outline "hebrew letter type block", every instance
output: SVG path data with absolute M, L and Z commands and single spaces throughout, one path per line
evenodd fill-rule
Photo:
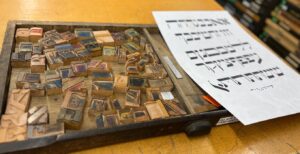
M 93 33 L 98 43 L 104 45 L 109 45 L 114 46 L 114 41 L 109 31 L 108 30 L 105 30 L 101 31 L 93 31 Z
M 126 93 L 128 81 L 128 76 L 122 75 L 116 75 L 114 81 L 114 91 L 117 93 Z
M 59 71 L 53 70 L 49 70 L 45 72 L 45 76 L 46 80 L 45 87 L 47 94 L 48 95 L 54 95 L 61 94 L 62 92 L 62 79 L 61 81 L 60 76 L 58 72 Z
M 141 97 L 140 99 L 141 92 L 140 90 L 128 89 L 127 93 L 126 94 L 125 106 L 128 107 L 139 107 L 140 105 L 140 101 Z
M 16 31 L 16 36 L 15 34 L 16 42 L 17 44 L 21 42 L 28 42 L 29 40 L 29 29 L 27 28 L 18 28 Z
M 38 40 L 42 38 L 43 34 L 43 29 L 39 27 L 33 27 L 31 28 L 30 29 L 29 36 L 29 40 L 32 42 L 38 42 Z
M 103 49 L 102 58 L 104 61 L 113 62 L 117 62 L 118 60 L 117 52 L 115 47 L 113 46 L 104 46 Z
M 43 124 L 47 124 L 49 120 L 48 109 L 48 107 L 46 106 L 35 106 L 31 108 L 30 108 L 28 112 L 29 114 L 28 120 L 27 121 L 28 125 Z
M 65 96 L 62 105 L 62 107 L 59 113 L 57 120 L 59 122 L 63 122 L 67 125 L 65 126 L 72 129 L 80 129 L 80 127 L 82 122 L 83 114 L 83 110 L 85 106 L 86 100 L 86 93 L 68 91 Z
M 31 57 L 31 53 L 27 52 L 28 53 L 20 53 L 14 52 L 13 54 L 12 52 L 11 61 L 11 66 L 14 68 L 26 68 L 28 67 L 29 69 L 30 65 Z
M 146 110 L 147 109 L 138 109 L 134 111 L 133 110 L 134 122 L 141 122 L 150 120 L 149 116 Z
M 44 73 L 45 69 L 45 56 L 43 55 L 33 55 L 31 59 L 31 72 L 34 73 Z
M 71 66 L 73 71 L 76 77 L 77 76 L 87 76 L 87 64 L 83 61 L 73 61 L 72 63 L 71 61 Z
M 27 83 L 40 83 L 41 79 L 40 81 L 40 74 L 36 73 L 29 73 L 23 72 L 19 72 L 17 77 L 16 86 L 16 87 L 20 89 L 23 88 L 24 84 Z
M 144 104 L 149 114 L 151 119 L 157 119 L 169 117 L 169 115 L 164 106 L 160 100 L 156 100 L 158 101 L 149 101 L 145 103 Z
M 111 81 L 93 81 L 92 86 L 92 96 L 98 98 L 104 97 L 108 97 L 113 95 L 113 82 Z
M 112 109 L 109 99 L 92 99 L 88 112 L 89 115 L 92 116 L 97 116 L 101 114 L 102 113 L 108 113 L 112 111 Z

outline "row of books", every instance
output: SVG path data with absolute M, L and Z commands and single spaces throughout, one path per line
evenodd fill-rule
M 271 17 L 266 19 L 266 24 L 260 37 L 263 40 L 280 56 L 286 60 L 289 64 L 297 70 L 300 71 L 300 0 L 283 0 L 271 13 Z
M 216 0 L 242 24 L 258 36 L 271 48 L 281 57 L 286 60 L 288 64 L 289 64 L 293 67 L 298 71 L 300 71 L 300 39 L 300 0 Z
M 270 17 L 271 13 L 272 10 L 279 4 L 280 0 L 218 0 L 216 1 L 220 4 L 230 13 L 241 23 L 246 27 L 251 30 L 254 34 L 258 35 L 262 33 L 266 18 Z

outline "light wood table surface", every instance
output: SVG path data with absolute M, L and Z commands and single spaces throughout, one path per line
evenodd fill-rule
M 299 153 L 300 149 L 300 114 L 287 117 L 281 118 L 249 126 L 244 126 L 239 123 L 232 124 L 213 128 L 210 134 L 204 136 L 189 138 L 183 133 L 134 141 L 82 151 L 78 153 L 128 153 L 132 154 L 137 153 L 179 153 L 249 153 Z M 52 21 L 66 21 L 89 22 L 122 23 L 132 23 L 153 24 L 154 20 L 150 11 L 157 10 L 219 10 L 223 9 L 217 3 L 212 0 L 92 0 L 88 1 L 82 0 L 0 0 L 0 42 L 3 42 L 7 20 L 29 20 Z

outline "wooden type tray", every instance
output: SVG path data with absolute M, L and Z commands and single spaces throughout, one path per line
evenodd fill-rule
M 220 118 L 230 116 L 229 112 L 223 109 L 218 109 L 206 102 L 202 98 L 203 92 L 195 84 L 182 69 L 178 64 L 168 49 L 156 25 L 142 25 L 120 24 L 85 23 L 63 22 L 17 21 L 8 22 L 0 58 L 0 109 L 0 116 L 5 112 L 9 92 L 15 87 L 16 75 L 19 72 L 30 71 L 30 69 L 24 68 L 11 68 L 10 62 L 11 54 L 14 50 L 16 45 L 15 38 L 15 33 L 17 28 L 42 27 L 46 31 L 54 29 L 60 32 L 70 31 L 73 32 L 75 28 L 92 28 L 92 30 L 108 30 L 112 32 L 124 31 L 126 29 L 133 28 L 143 34 L 151 44 L 158 57 L 165 68 L 175 87 L 173 92 L 186 110 L 188 114 L 182 116 L 178 116 L 161 119 L 152 120 L 144 122 L 127 124 L 109 128 L 96 128 L 95 121 L 91 120 L 87 114 L 87 106 L 84 111 L 83 122 L 80 130 L 66 130 L 65 134 L 32 139 L 27 139 L 22 141 L 6 142 L 0 144 L 0 152 L 17 152 L 15 151 L 34 152 L 41 151 L 50 152 L 54 147 L 56 152 L 76 151 L 82 149 L 132 140 L 142 138 L 163 135 L 172 133 L 185 132 L 190 136 L 205 134 L 209 133 L 212 127 L 216 125 Z M 36 97 L 32 98 L 30 106 L 44 104 L 48 105 L 50 117 L 49 120 L 50 124 L 55 122 L 63 97 L 61 96 L 49 96 L 45 97 Z M 182 78 L 177 78 L 169 66 L 165 59 L 167 56 L 182 76 Z M 119 65 L 113 65 L 114 71 L 119 69 Z

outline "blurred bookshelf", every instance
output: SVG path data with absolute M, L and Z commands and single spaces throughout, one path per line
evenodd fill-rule
M 261 39 L 281 57 L 287 61 L 287 62 L 299 72 L 300 72 L 300 31 L 300 0 L 216 0 L 220 4 L 242 24 L 246 27 Z

